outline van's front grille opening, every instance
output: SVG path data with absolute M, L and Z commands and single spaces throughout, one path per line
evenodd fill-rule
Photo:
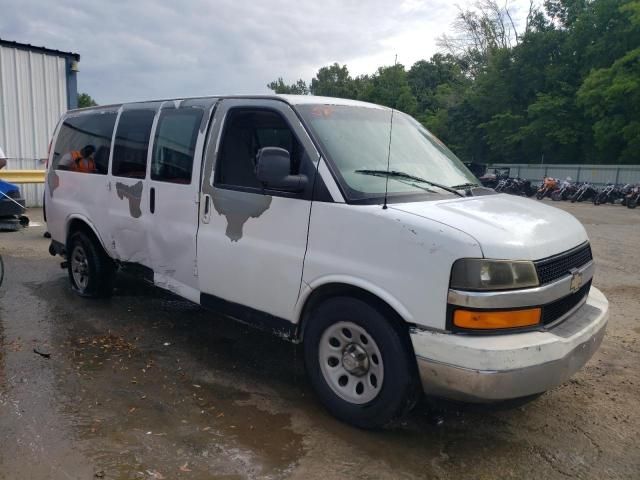
M 557 320 L 566 314 L 583 300 L 588 295 L 591 285 L 591 280 L 577 291 L 567 296 L 543 306 L 542 311 L 541 324 L 547 325 Z
M 590 246 L 588 243 L 583 246 L 577 248 L 561 254 L 534 262 L 536 269 L 539 281 L 541 285 L 552 282 L 570 274 L 570 270 L 574 268 L 579 268 L 587 264 L 593 258 Z

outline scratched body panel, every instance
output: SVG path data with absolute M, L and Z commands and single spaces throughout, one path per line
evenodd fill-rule
M 136 263 L 149 267 L 151 263 L 147 246 L 149 233 L 145 227 L 145 219 L 149 214 L 149 203 L 148 198 L 149 190 L 144 178 L 132 178 L 113 174 L 114 162 L 118 160 L 117 144 L 120 140 L 121 133 L 120 128 L 124 112 L 145 110 L 157 112 L 162 102 L 145 102 L 147 103 L 126 104 L 121 107 L 119 116 L 114 129 L 111 153 L 109 165 L 109 194 L 107 198 L 108 220 L 105 230 L 109 235 L 106 247 L 111 256 L 119 261 Z M 139 145 L 144 145 L 144 139 L 139 139 Z M 150 148 L 147 152 L 147 164 L 148 162 Z M 147 146 L 150 139 L 146 138 Z M 126 140 L 122 143 L 127 146 Z
M 238 303 L 295 323 L 298 319 L 295 309 L 300 290 L 304 257 L 306 249 L 309 219 L 311 211 L 311 195 L 290 197 L 258 191 L 254 192 L 214 187 L 216 159 L 227 113 L 234 108 L 262 108 L 277 112 L 284 118 L 304 149 L 304 154 L 300 169 L 308 177 L 311 190 L 319 156 L 309 137 L 291 108 L 280 101 L 261 99 L 223 99 L 218 106 L 212 122 L 202 181 L 202 194 L 209 197 L 212 203 L 209 221 L 201 223 L 198 234 L 198 269 L 200 289 L 203 294 L 210 294 L 230 302 Z M 201 201 L 201 216 L 204 207 Z
M 154 271 L 154 283 L 194 302 L 199 302 L 199 289 L 197 271 L 197 253 L 198 211 L 200 179 L 207 125 L 217 99 L 191 99 L 187 101 L 168 101 L 163 103 L 160 112 L 181 109 L 197 109 L 203 113 L 195 145 L 191 181 L 186 184 L 154 180 L 151 174 L 152 160 L 148 161 L 147 186 L 154 189 L 155 210 L 146 220 L 146 229 L 149 233 L 147 237 L 150 266 Z M 153 152 L 158 126 L 157 118 L 151 134 L 150 159 Z

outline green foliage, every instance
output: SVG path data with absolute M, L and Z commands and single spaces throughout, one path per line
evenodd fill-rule
M 583 108 L 587 115 L 594 121 L 593 132 L 596 146 L 609 152 L 623 162 L 630 163 L 637 163 L 640 159 L 640 90 L 640 48 L 636 48 L 614 62 L 612 66 L 607 68 L 592 70 L 583 83 L 577 93 L 578 102 Z
M 439 43 L 446 53 L 438 53 L 428 60 L 420 60 L 407 70 L 401 65 L 380 67 L 373 74 L 351 77 L 346 65 L 335 64 L 320 68 L 307 89 L 304 80 L 288 87 L 280 78 L 268 87 L 279 93 L 299 93 L 357 99 L 385 105 L 411 114 L 449 145 L 461 158 L 478 162 L 539 162 L 543 154 L 545 162 L 640 163 L 640 0 L 546 0 L 542 10 L 531 9 L 524 32 L 518 34 L 505 7 L 493 0 L 480 0 L 472 10 L 461 10 L 450 34 L 443 36 Z
M 95 106 L 99 105 L 95 102 L 95 101 L 89 94 L 85 93 L 79 93 L 77 99 L 78 108 L 83 108 Z
M 273 91 L 278 94 L 288 94 L 305 95 L 309 93 L 309 90 L 306 84 L 307 83 L 300 78 L 296 83 L 289 85 L 285 84 L 283 78 L 279 77 L 277 80 L 272 82 L 266 86 Z

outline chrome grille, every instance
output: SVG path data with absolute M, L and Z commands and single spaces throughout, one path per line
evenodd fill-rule
M 574 268 L 578 268 L 583 266 L 593 259 L 589 243 L 572 250 L 534 262 L 536 269 L 539 281 L 541 285 L 552 282 L 570 274 L 570 270 Z

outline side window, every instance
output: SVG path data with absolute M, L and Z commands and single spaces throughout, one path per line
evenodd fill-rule
M 117 112 L 111 111 L 96 111 L 67 117 L 63 122 L 57 137 L 52 160 L 52 168 L 59 170 L 66 170 L 84 173 L 103 175 L 107 173 L 113 130 L 117 116 Z
M 195 146 L 203 113 L 203 109 L 190 108 L 176 109 L 161 111 L 155 135 L 151 169 L 151 179 L 165 182 L 187 184 L 191 183 Z
M 153 121 L 155 116 L 155 111 L 151 110 L 126 110 L 121 114 L 117 129 L 115 141 L 112 169 L 112 174 L 116 176 L 135 178 L 145 178 L 146 172 L 147 156 L 149 140 Z
M 284 119 L 279 113 L 270 110 L 248 109 L 234 109 L 228 113 L 216 167 L 216 185 L 222 185 L 261 189 L 262 187 L 256 176 L 255 169 L 256 155 L 261 148 L 272 146 L 284 148 L 289 151 L 292 161 L 292 174 L 299 173 L 300 166 L 303 149 Z

